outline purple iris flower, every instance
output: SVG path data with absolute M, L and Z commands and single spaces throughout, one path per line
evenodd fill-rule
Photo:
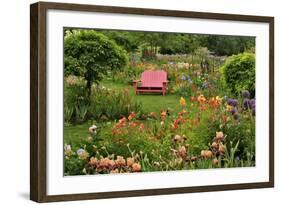
M 232 108 L 231 112 L 233 116 L 234 115 L 238 112 L 237 111 L 236 107 L 232 107 Z
M 249 102 L 249 104 L 251 109 L 255 108 L 256 103 L 255 99 L 251 99 Z
M 238 100 L 229 98 L 227 104 L 228 102 L 228 106 L 229 105 L 236 107 L 238 103 Z

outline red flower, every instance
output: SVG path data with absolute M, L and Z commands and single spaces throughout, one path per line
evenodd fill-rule
M 128 117 L 129 122 L 130 121 L 135 118 L 136 114 L 135 112 L 131 112 L 129 116 Z

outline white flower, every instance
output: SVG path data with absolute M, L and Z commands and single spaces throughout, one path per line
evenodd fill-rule
M 164 123 L 162 120 L 160 124 L 163 125 Z
M 79 159 L 84 160 L 85 160 L 89 157 L 89 153 L 83 149 L 82 148 L 78 150 L 77 149 L 77 154 Z
M 77 150 L 77 155 L 81 155 L 85 153 L 85 150 L 81 148 Z
M 64 149 L 66 151 L 72 150 L 71 149 L 71 145 L 69 145 L 65 144 Z
M 93 126 L 89 127 L 89 132 L 91 133 L 95 133 L 96 135 L 96 131 L 97 127 L 96 125 L 91 125 Z

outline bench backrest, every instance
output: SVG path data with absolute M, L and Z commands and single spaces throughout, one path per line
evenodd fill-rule
M 161 70 L 151 71 L 153 70 L 147 70 L 142 73 L 141 80 L 143 86 L 156 87 L 161 87 L 163 86 L 163 82 L 166 82 L 167 80 L 167 73 L 165 71 Z

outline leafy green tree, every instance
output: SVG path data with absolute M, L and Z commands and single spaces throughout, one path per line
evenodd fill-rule
M 124 68 L 128 62 L 128 58 L 125 50 L 120 47 L 113 41 L 108 38 L 104 35 L 93 30 L 74 30 L 66 32 L 64 42 L 64 67 L 65 75 L 76 75 L 83 76 L 87 82 L 87 87 L 89 95 L 91 94 L 91 87 L 92 83 L 97 83 L 101 80 L 103 75 L 107 73 L 107 71 L 112 70 L 112 71 Z
M 118 31 L 100 31 L 101 33 L 105 35 L 110 39 L 114 40 L 116 44 L 117 44 L 123 48 L 128 52 L 136 52 L 140 44 L 139 37 L 139 32 Z
M 231 36 L 210 35 L 204 35 L 206 36 L 202 38 L 201 44 L 208 48 L 211 51 L 218 55 L 225 55 L 229 56 L 235 54 L 242 53 L 246 51 L 252 49 L 250 48 L 255 47 L 255 39 L 252 37 Z

